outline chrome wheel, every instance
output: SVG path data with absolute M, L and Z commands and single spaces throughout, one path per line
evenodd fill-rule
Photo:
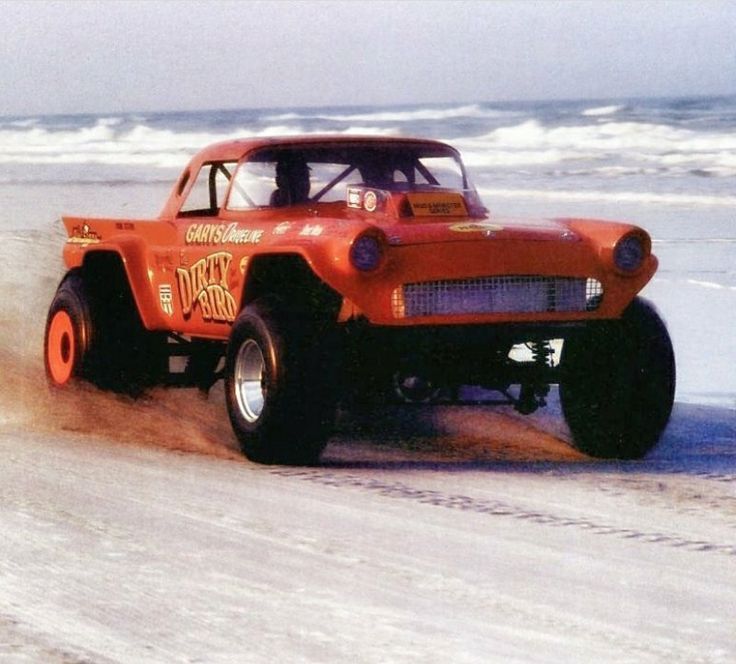
M 252 339 L 247 339 L 239 348 L 235 362 L 234 371 L 235 392 L 238 405 L 242 415 L 247 422 L 252 423 L 256 422 L 263 412 L 266 395 L 265 374 L 265 360 L 259 344 Z
M 225 354 L 225 395 L 229 417 L 243 453 L 251 461 L 270 464 L 315 464 L 326 444 L 334 414 L 335 405 L 332 396 L 328 359 L 314 338 L 298 327 L 288 315 L 262 303 L 255 302 L 245 306 L 234 322 Z

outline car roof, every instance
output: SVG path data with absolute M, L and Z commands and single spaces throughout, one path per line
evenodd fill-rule
M 238 139 L 217 143 L 206 147 L 196 154 L 192 160 L 192 164 L 199 164 L 214 161 L 237 161 L 247 153 L 264 148 L 308 147 L 322 145 L 335 147 L 340 146 L 350 147 L 371 146 L 427 146 L 442 147 L 454 152 L 454 148 L 442 142 L 429 139 L 422 139 L 409 137 L 314 134 L 315 135 L 281 136 Z

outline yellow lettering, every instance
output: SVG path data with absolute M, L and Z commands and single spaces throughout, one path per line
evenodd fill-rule
M 197 302 L 199 305 L 202 314 L 202 318 L 207 321 L 212 319 L 212 311 L 208 297 L 208 293 L 206 289 L 198 294 L 197 298 Z
M 232 263 L 232 255 L 228 252 L 215 252 L 200 259 L 188 268 L 176 268 L 179 295 L 184 316 L 188 318 L 195 307 L 199 307 L 202 317 L 205 321 L 214 320 L 220 322 L 233 322 L 236 314 L 236 301 L 230 292 L 228 280 L 230 267 Z M 216 227 L 212 226 L 204 233 L 211 235 L 216 232 Z
M 179 295 L 182 307 L 182 312 L 185 317 L 189 316 L 191 312 L 192 302 L 192 290 L 190 274 L 185 268 L 179 268 L 176 270 Z
M 198 293 L 207 286 L 207 268 L 206 259 L 201 259 L 194 264 L 190 269 L 192 280 L 193 292 Z

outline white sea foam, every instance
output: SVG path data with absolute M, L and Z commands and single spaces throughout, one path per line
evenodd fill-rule
M 720 283 L 695 279 L 687 279 L 686 283 L 693 285 L 715 290 L 734 290 L 734 288 Z
M 26 118 L 28 119 L 16 120 L 8 123 L 9 126 L 21 128 L 26 128 L 31 127 L 39 123 L 41 121 L 37 118 Z
M 736 173 L 736 135 L 724 132 L 702 132 L 651 123 L 609 122 L 593 125 L 548 127 L 536 120 L 528 120 L 519 124 L 501 127 L 479 136 L 449 139 L 461 150 L 470 167 L 513 167 L 523 165 L 551 165 L 578 161 L 599 162 L 606 160 L 616 162 L 593 164 L 599 175 L 646 174 L 648 169 L 665 168 L 672 174 L 697 174 L 717 176 L 730 176 Z M 236 137 L 290 135 L 306 132 L 295 114 L 285 114 L 280 121 L 257 130 L 244 126 L 225 131 L 176 131 L 139 123 L 124 129 L 121 117 L 100 118 L 95 124 L 75 129 L 51 129 L 34 122 L 0 128 L 0 160 L 4 163 L 52 163 L 57 154 L 61 164 L 70 159 L 82 164 L 86 154 L 95 163 L 145 163 L 144 155 L 157 155 L 149 162 L 170 164 L 170 158 L 161 155 L 178 157 L 182 153 L 192 153 L 206 144 Z M 341 127 L 337 133 L 387 135 L 399 134 L 398 127 L 377 126 L 371 123 L 383 119 L 423 115 L 426 111 L 416 110 L 339 116 L 351 120 L 349 128 Z M 484 112 L 478 105 L 432 112 L 451 115 L 461 113 Z M 591 173 L 590 164 L 578 174 Z M 327 129 L 320 127 L 309 132 L 322 133 Z
M 624 169 L 619 173 L 645 172 L 647 168 L 661 169 L 660 173 L 672 175 L 700 175 L 727 177 L 736 175 L 736 136 L 729 132 L 701 132 L 658 124 L 634 122 L 608 122 L 592 125 L 547 127 L 536 120 L 528 120 L 519 124 L 499 128 L 480 136 L 457 139 L 453 142 L 462 152 L 465 159 L 472 166 L 485 167 L 548 164 L 579 161 L 598 162 L 609 160 L 617 161 L 613 168 Z M 610 168 L 611 164 L 601 164 L 601 167 Z M 616 170 L 601 174 L 614 175 Z
M 702 178 L 727 178 L 736 176 L 736 135 L 729 131 L 703 131 L 657 123 L 614 121 L 612 107 L 595 107 L 605 121 L 593 122 L 580 118 L 578 124 L 549 127 L 537 118 L 497 127 L 509 119 L 488 121 L 488 126 L 496 128 L 476 136 L 451 136 L 447 141 L 458 147 L 471 170 L 492 173 L 498 170 L 523 177 L 528 173 L 552 177 L 611 180 L 633 177 L 650 178 L 672 177 L 703 183 Z M 398 135 L 407 131 L 401 123 L 416 120 L 437 121 L 437 126 L 457 127 L 455 120 L 464 117 L 490 116 L 497 112 L 475 104 L 443 109 L 386 110 L 349 114 L 315 111 L 315 115 L 288 113 L 273 116 L 265 126 L 259 118 L 255 127 L 244 121 L 241 126 L 216 129 L 203 122 L 200 130 L 195 123 L 188 129 L 168 128 L 145 118 L 102 117 L 92 124 L 78 127 L 55 127 L 52 121 L 36 118 L 20 119 L 0 125 L 0 164 L 82 165 L 86 164 L 180 168 L 192 154 L 207 144 L 244 136 L 271 136 L 329 132 L 353 135 Z
M 316 119 L 341 122 L 391 122 L 438 121 L 462 118 L 495 118 L 510 114 L 508 112 L 491 109 L 484 109 L 477 104 L 473 104 L 444 109 L 425 109 L 378 111 L 362 113 L 321 113 L 317 111 L 313 113 L 290 113 L 267 116 L 267 121 L 289 121 L 309 119 Z
M 593 107 L 583 110 L 580 115 L 587 116 L 600 116 L 611 115 L 616 113 L 624 109 L 626 107 L 623 105 L 609 105 L 605 106 Z
M 130 166 L 150 166 L 160 168 L 181 168 L 194 153 L 208 144 L 247 136 L 254 137 L 286 136 L 309 133 L 321 133 L 317 131 L 307 132 L 298 124 L 275 124 L 259 130 L 243 127 L 220 133 L 204 131 L 177 131 L 155 128 L 141 123 L 124 130 L 119 129 L 120 118 L 102 118 L 93 125 L 73 130 L 53 130 L 36 126 L 0 130 L 0 164 L 41 165 L 79 165 L 88 164 Z M 390 135 L 397 132 L 393 129 L 379 128 L 367 125 L 343 128 L 339 133 L 347 135 Z
M 490 148 L 486 149 L 478 148 L 472 150 L 466 149 L 462 150 L 464 162 L 468 168 L 474 169 L 489 168 L 507 168 L 511 167 L 558 164 L 568 159 L 572 159 L 576 157 L 569 153 L 565 153 L 557 149 L 545 149 L 505 150 Z
M 690 153 L 694 152 L 713 153 L 736 150 L 736 134 L 716 132 L 701 132 L 664 125 L 638 122 L 609 122 L 592 125 L 546 127 L 536 120 L 529 120 L 520 124 L 498 128 L 480 137 L 463 139 L 464 144 L 480 146 L 486 145 L 513 149 L 547 149 L 554 148 L 573 151 L 590 150 L 606 152 L 615 152 L 634 149 L 650 154 Z

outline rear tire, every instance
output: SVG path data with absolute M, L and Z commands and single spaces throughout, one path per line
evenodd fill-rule
M 44 355 L 46 375 L 51 386 L 61 387 L 78 378 L 89 378 L 94 372 L 91 363 L 90 350 L 95 344 L 95 331 L 90 311 L 89 297 L 79 274 L 71 273 L 61 283 L 50 306 L 46 325 L 44 343 Z
M 318 334 L 310 322 L 293 319 L 259 302 L 245 307 L 234 323 L 226 352 L 225 387 L 227 406 L 232 426 L 245 456 L 253 461 L 266 464 L 309 465 L 317 463 L 334 425 L 335 399 L 334 361 L 324 335 Z
M 50 384 L 57 387 L 65 386 L 75 379 L 85 379 L 101 388 L 137 395 L 146 387 L 162 381 L 168 368 L 165 339 L 162 335 L 144 330 L 127 283 L 104 292 L 92 289 L 80 271 L 74 270 L 64 278 L 50 306 L 45 332 L 44 351 L 46 374 Z
M 572 434 L 574 447 L 594 457 L 607 458 L 636 459 L 645 456 L 657 442 L 669 419 L 673 405 L 675 388 L 675 362 L 671 341 L 666 327 L 653 305 L 638 297 L 628 307 L 620 320 L 608 322 L 565 341 L 561 361 L 563 376 L 560 385 L 560 397 L 563 412 Z

